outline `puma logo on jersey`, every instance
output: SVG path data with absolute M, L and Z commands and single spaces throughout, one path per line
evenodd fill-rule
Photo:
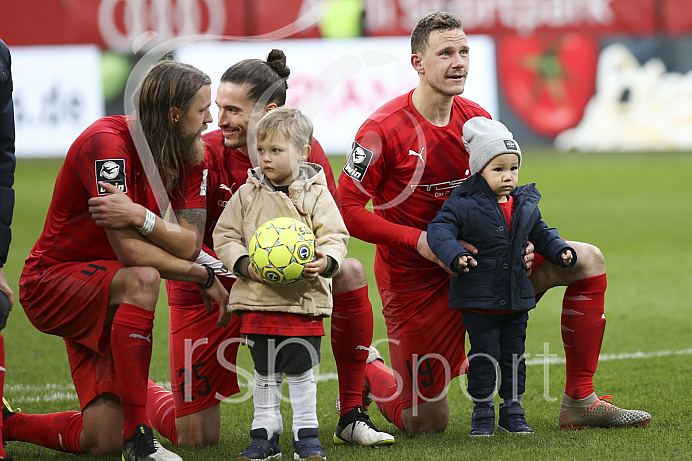
M 425 147 L 422 147 L 420 153 L 413 150 L 409 150 L 408 153 L 409 156 L 412 155 L 419 157 L 421 160 L 422 161 L 424 162 L 425 160 L 423 156 L 425 149 Z
M 137 339 L 141 339 L 151 343 L 151 334 L 150 334 L 147 336 L 146 337 L 138 334 L 130 334 L 129 337 L 132 338 Z
M 232 193 L 232 188 L 222 183 L 219 186 L 220 189 L 225 190 L 226 190 Z

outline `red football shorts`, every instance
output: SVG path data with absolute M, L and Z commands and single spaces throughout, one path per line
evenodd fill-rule
M 100 353 L 106 353 L 110 347 L 110 326 L 104 328 L 108 307 L 110 285 L 115 273 L 125 266 L 116 260 L 102 261 L 60 263 L 33 274 L 23 274 L 20 280 L 20 301 L 31 323 L 40 331 L 74 341 Z
M 65 263 L 56 265 L 35 274 L 23 274 L 20 279 L 20 301 L 31 323 L 39 330 L 45 333 L 63 337 L 65 341 L 73 379 L 82 409 L 97 396 L 105 392 L 119 394 L 110 349 L 110 324 L 105 326 L 111 280 L 116 272 L 124 266 L 120 262 L 111 260 L 101 261 Z
M 215 302 L 211 315 L 207 313 L 200 296 L 200 303 L 182 306 L 170 304 L 170 322 L 169 355 L 171 375 L 171 385 L 175 405 L 176 417 L 192 414 L 212 406 L 224 399 L 240 391 L 234 369 L 238 347 L 240 343 L 240 318 L 234 315 L 226 328 L 219 329 L 216 324 L 218 317 L 218 307 Z
M 74 341 L 65 339 L 66 346 L 73 380 L 80 403 L 80 408 L 82 412 L 86 406 L 97 397 L 104 393 L 111 393 L 119 396 L 119 388 L 115 371 L 113 364 L 112 353 L 110 349 L 104 354 L 100 354 Z M 106 336 L 110 341 L 110 328 L 106 328 Z
M 391 362 L 401 392 L 400 399 L 404 408 L 408 408 L 432 399 L 441 394 L 453 378 L 465 372 L 465 331 L 459 310 L 449 310 L 449 282 L 446 280 L 436 285 L 421 290 L 408 292 L 393 292 L 380 288 L 380 294 L 383 304 L 383 312 L 387 329 Z

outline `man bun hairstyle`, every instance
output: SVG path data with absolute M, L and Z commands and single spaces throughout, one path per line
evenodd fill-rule
M 462 21 L 455 15 L 448 12 L 435 11 L 424 16 L 419 21 L 413 30 L 411 36 L 411 54 L 424 54 L 427 48 L 429 37 L 432 32 L 441 31 L 446 31 L 458 29 L 463 30 Z
M 275 103 L 278 107 L 284 105 L 286 101 L 287 80 L 290 74 L 290 70 L 286 63 L 286 57 L 283 51 L 278 49 L 272 49 L 268 55 L 266 62 L 259 59 L 247 59 L 239 62 L 228 68 L 221 77 L 221 83 L 245 84 L 249 85 L 248 99 L 265 104 Z

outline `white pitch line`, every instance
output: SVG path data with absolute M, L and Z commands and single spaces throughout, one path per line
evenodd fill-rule
M 612 354 L 603 354 L 599 355 L 599 362 L 610 361 L 615 361 L 633 359 L 647 359 L 659 357 L 679 355 L 688 355 L 692 354 L 692 349 L 684 349 L 680 350 L 674 351 L 667 350 L 647 353 L 643 352 Z M 526 360 L 527 366 L 543 365 L 547 361 L 549 365 L 558 364 L 565 364 L 565 357 L 548 357 L 547 360 L 543 357 L 535 358 Z
M 60 401 L 79 401 L 72 383 L 48 383 L 40 385 L 5 384 L 5 396 L 8 396 L 13 407 L 26 403 Z M 692 348 L 672 351 L 668 350 L 647 353 L 641 352 L 614 354 L 601 354 L 598 362 L 609 361 L 616 361 L 636 359 L 647 359 L 670 356 L 692 355 Z M 546 361 L 550 365 L 565 364 L 565 357 L 550 357 L 546 358 L 540 357 L 526 360 L 527 366 L 545 365 Z M 337 373 L 315 374 L 315 381 L 320 382 L 328 382 L 337 380 Z M 170 389 L 170 382 L 159 382 L 160 386 Z M 240 387 L 247 387 L 247 383 L 239 382 Z M 33 394 L 28 397 L 20 394 Z

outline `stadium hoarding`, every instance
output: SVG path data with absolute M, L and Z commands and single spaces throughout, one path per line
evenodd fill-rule
M 175 50 L 176 59 L 197 66 L 212 78 L 212 102 L 221 76 L 228 66 L 243 59 L 252 58 L 265 59 L 272 47 L 281 49 L 287 54 L 287 63 L 291 70 L 287 103 L 302 109 L 314 122 L 315 134 L 328 154 L 344 154 L 348 152 L 357 129 L 370 114 L 387 100 L 411 90 L 418 82 L 417 73 L 411 68 L 409 41 L 403 36 L 344 40 L 309 39 L 272 41 L 203 41 L 187 44 Z M 13 47 L 13 51 L 17 136 L 17 155 L 21 157 L 63 157 L 76 137 L 97 118 L 105 115 L 102 76 L 102 51 L 88 44 L 44 47 Z M 498 102 L 493 40 L 486 36 L 469 36 L 469 42 L 477 55 L 472 63 L 474 76 L 467 84 L 465 95 L 481 104 L 497 117 Z M 212 105 L 213 122 L 208 125 L 210 130 L 216 129 L 216 107 Z M 129 100 L 130 95 L 124 94 L 121 98 Z
M 288 103 L 313 110 L 318 134 L 328 132 L 327 127 L 341 124 L 343 138 L 326 147 L 339 153 L 359 122 L 383 102 L 413 86 L 418 81 L 408 62 L 408 33 L 418 19 L 429 10 L 446 9 L 460 14 L 469 37 L 493 37 L 489 48 L 472 42 L 471 73 L 464 96 L 477 101 L 508 126 L 520 141 L 550 145 L 557 135 L 578 125 L 596 91 L 596 65 L 598 57 L 609 41 L 625 41 L 641 64 L 658 56 L 668 65 L 678 62 L 678 72 L 688 72 L 692 29 L 692 9 L 686 7 L 689 0 L 469 0 L 363 0 L 365 44 L 370 40 L 399 39 L 403 46 L 388 50 L 402 65 L 394 72 L 392 62 L 377 68 L 360 56 L 359 40 L 341 42 L 354 47 L 353 69 L 318 53 L 319 60 L 301 50 L 310 50 L 320 33 L 319 26 L 325 0 L 72 0 L 68 2 L 36 0 L 32 2 L 12 2 L 0 18 L 1 35 L 13 51 L 19 45 L 51 43 L 92 43 L 102 47 L 107 113 L 123 113 L 122 77 L 142 55 L 173 42 L 184 43 L 199 39 L 201 48 L 215 40 L 226 40 L 251 54 L 228 54 L 234 58 L 218 63 L 220 67 L 250 56 L 263 58 L 271 45 L 281 48 L 295 42 L 287 52 L 289 65 L 293 71 Z M 221 75 L 208 68 L 219 60 L 210 54 L 211 62 L 202 62 L 191 55 L 190 61 L 207 71 L 214 81 Z M 299 69 L 304 63 L 321 64 L 325 60 L 336 67 L 327 72 L 323 66 L 310 72 Z M 326 85 L 334 85 L 332 91 L 346 95 L 325 97 Z M 326 78 L 319 90 L 314 81 L 317 73 Z M 329 40 L 328 45 L 343 54 L 339 42 Z M 332 111 L 328 114 L 315 108 L 323 103 Z M 338 77 L 325 75 L 338 69 L 345 75 Z M 668 99 L 681 101 L 687 99 L 686 93 Z M 32 14 L 37 6 L 44 14 Z M 112 79 L 109 69 L 120 76 Z M 320 136 L 326 143 L 332 136 Z
M 315 135 L 328 154 L 345 154 L 349 151 L 356 131 L 366 118 L 386 101 L 411 90 L 418 84 L 418 77 L 410 62 L 410 43 L 407 37 L 381 37 L 344 40 L 311 39 L 248 42 L 226 41 L 208 41 L 192 43 L 178 48 L 175 53 L 177 59 L 200 68 L 212 78 L 212 99 L 214 99 L 221 75 L 231 64 L 247 58 L 265 59 L 272 47 L 285 51 L 290 72 L 287 104 L 298 107 L 313 120 Z M 494 41 L 488 36 L 468 36 L 473 51 L 472 78 L 468 80 L 464 96 L 479 103 L 496 117 L 498 110 Z M 216 112 L 212 110 L 214 122 L 209 125 L 210 129 L 216 128 Z
M 18 157 L 64 157 L 75 138 L 88 126 L 104 114 L 104 105 L 101 70 L 101 50 L 93 45 L 67 45 L 62 46 L 12 47 L 12 68 L 14 88 L 13 95 L 15 111 L 16 133 L 16 153 Z
M 326 0 L 74 0 L 67 1 L 33 0 L 29 2 L 6 2 L 0 22 L 3 39 L 9 46 L 55 44 L 93 44 L 120 52 L 132 52 L 139 47 L 149 48 L 172 38 L 189 35 L 201 35 L 271 39 L 320 37 L 320 22 L 329 14 Z M 692 11 L 687 0 L 533 0 L 529 2 L 522 0 L 362 0 L 362 21 L 364 36 L 408 36 L 418 20 L 427 12 L 441 10 L 453 11 L 462 18 L 467 33 L 489 35 L 580 32 L 600 34 L 654 35 L 688 34 L 692 27 Z

